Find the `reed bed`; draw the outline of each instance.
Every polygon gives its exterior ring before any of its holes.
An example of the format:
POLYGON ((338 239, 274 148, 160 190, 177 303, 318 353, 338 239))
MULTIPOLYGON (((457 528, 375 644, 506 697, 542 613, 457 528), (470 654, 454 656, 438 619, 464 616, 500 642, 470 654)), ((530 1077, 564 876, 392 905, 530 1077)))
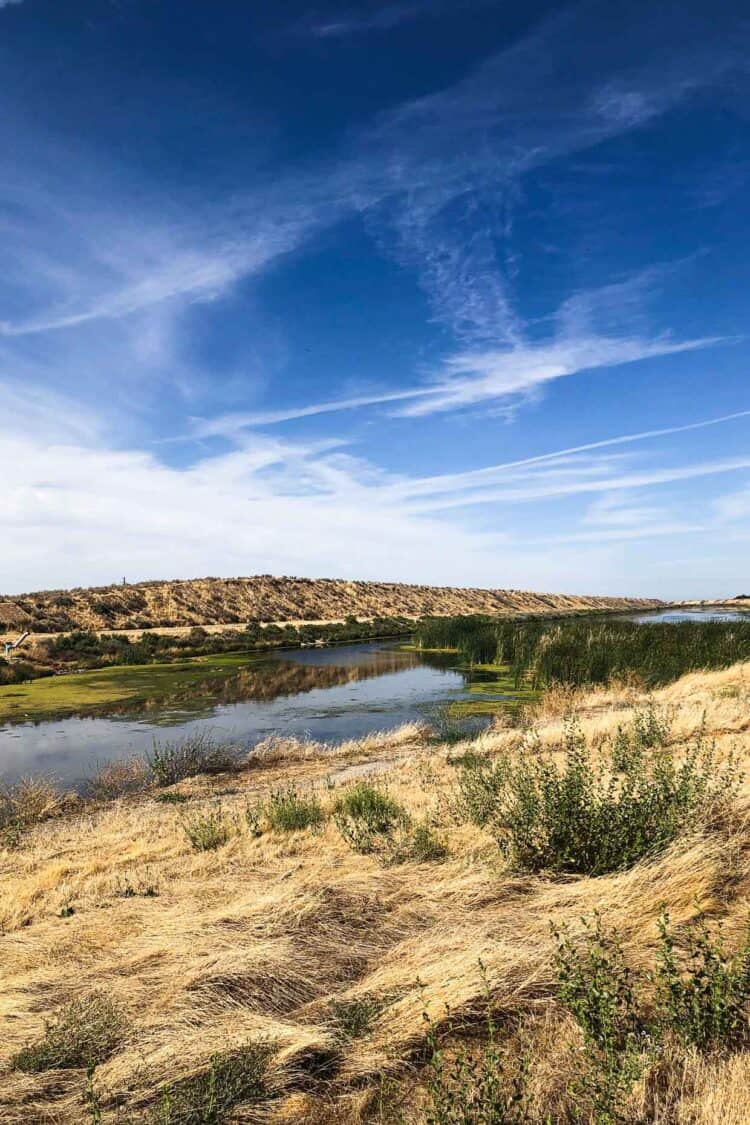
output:
POLYGON ((651 688, 670 682, 691 671, 723 668, 750 657, 750 621, 718 621, 640 624, 629 620, 584 618, 553 621, 504 621, 478 617, 434 618, 420 624, 415 637, 420 647, 454 649, 467 664, 492 664, 508 666, 518 688, 523 685, 538 689, 556 684, 576 686, 634 679, 651 688))

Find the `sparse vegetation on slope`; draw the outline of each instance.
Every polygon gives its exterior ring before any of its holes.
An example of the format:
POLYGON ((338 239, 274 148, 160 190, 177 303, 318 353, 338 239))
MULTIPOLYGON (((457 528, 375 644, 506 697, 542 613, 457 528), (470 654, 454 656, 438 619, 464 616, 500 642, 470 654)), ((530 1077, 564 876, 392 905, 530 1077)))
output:
POLYGON ((504 589, 489 590, 326 579, 262 576, 242 578, 151 582, 0 597, 0 630, 28 629, 37 633, 66 633, 77 630, 145 629, 256 622, 313 621, 344 621, 349 617, 367 618, 481 613, 494 614, 565 613, 645 607, 659 603, 645 599, 606 598, 534 593, 504 589))

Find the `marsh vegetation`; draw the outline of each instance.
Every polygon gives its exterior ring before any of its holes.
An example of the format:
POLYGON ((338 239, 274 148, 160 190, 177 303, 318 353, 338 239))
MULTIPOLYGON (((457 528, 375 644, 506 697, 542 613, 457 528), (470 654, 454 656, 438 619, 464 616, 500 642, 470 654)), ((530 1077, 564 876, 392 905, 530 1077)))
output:
POLYGON ((569 619, 510 621, 475 616, 459 618, 435 618, 421 622, 416 631, 416 642, 421 648, 454 651, 467 665, 487 665, 506 670, 517 687, 525 685, 538 689, 554 684, 581 685, 632 679, 652 688, 665 684, 691 671, 726 667, 750 656, 750 620, 730 621, 712 620, 646 624, 617 618, 603 619, 587 617, 569 619))

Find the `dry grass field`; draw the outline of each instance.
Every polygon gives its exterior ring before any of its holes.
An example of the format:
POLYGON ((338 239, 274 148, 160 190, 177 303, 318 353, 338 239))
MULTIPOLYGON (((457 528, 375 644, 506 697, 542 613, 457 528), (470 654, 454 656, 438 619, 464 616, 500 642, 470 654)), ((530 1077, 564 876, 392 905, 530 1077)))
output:
POLYGON ((0 635, 29 629, 36 634, 51 634, 79 629, 96 631, 238 624, 252 619, 269 622, 342 620, 349 615, 365 618, 393 616, 419 617, 427 614, 450 615, 485 613, 494 615, 572 613, 594 610, 638 608, 656 605, 654 600, 532 593, 503 589, 488 590, 329 579, 311 579, 264 576, 227 579, 211 578, 38 592, 24 595, 0 597, 0 635))
MULTIPOLYGON (((499 821, 481 816, 485 779, 508 758, 561 767, 571 735, 596 758, 616 741, 618 729, 642 732, 655 717, 656 737, 637 736, 644 756, 682 761, 697 739, 712 752, 717 778, 732 759, 742 769, 750 750, 750 664, 711 674, 693 674, 646 699, 634 688, 549 693, 525 727, 499 726, 468 744, 439 745, 417 726, 331 749, 277 740, 238 772, 187 778, 170 787, 138 791, 138 763, 103 778, 96 802, 57 798, 41 786, 19 795, 27 816, 0 854, 0 1120, 6 1125, 99 1123, 302 1122, 511 1122, 616 1121, 738 1125, 750 1121, 750 1064, 743 1011, 723 1039, 687 1042, 676 1027, 630 1041, 622 1049, 633 1064, 607 1068, 576 1005, 561 994, 558 927, 578 949, 597 910, 606 934, 616 928, 627 971, 646 1008, 654 1003, 648 970, 656 964, 659 914, 666 906, 678 946, 700 914, 723 927, 727 956, 741 946, 750 908, 750 785, 736 776, 705 815, 680 822, 662 850, 596 878, 564 869, 531 870, 501 848, 499 821), (368 778, 394 816, 389 826, 357 821, 355 798, 368 778)), ((618 1008, 614 1040, 624 1026, 618 1008)))

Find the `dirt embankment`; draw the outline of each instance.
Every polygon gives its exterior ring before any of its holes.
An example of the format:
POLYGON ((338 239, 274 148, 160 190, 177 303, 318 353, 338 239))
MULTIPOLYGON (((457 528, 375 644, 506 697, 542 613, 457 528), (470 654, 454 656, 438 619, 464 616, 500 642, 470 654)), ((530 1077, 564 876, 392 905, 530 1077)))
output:
POLYGON ((509 589, 479 589, 326 579, 263 576, 146 582, 136 584, 49 591, 0 597, 0 635, 26 630, 35 633, 54 633, 82 629, 90 630, 141 629, 243 623, 249 621, 336 620, 351 615, 361 617, 486 614, 557 614, 609 609, 647 608, 661 603, 654 599, 586 597, 574 595, 534 593, 509 589))

